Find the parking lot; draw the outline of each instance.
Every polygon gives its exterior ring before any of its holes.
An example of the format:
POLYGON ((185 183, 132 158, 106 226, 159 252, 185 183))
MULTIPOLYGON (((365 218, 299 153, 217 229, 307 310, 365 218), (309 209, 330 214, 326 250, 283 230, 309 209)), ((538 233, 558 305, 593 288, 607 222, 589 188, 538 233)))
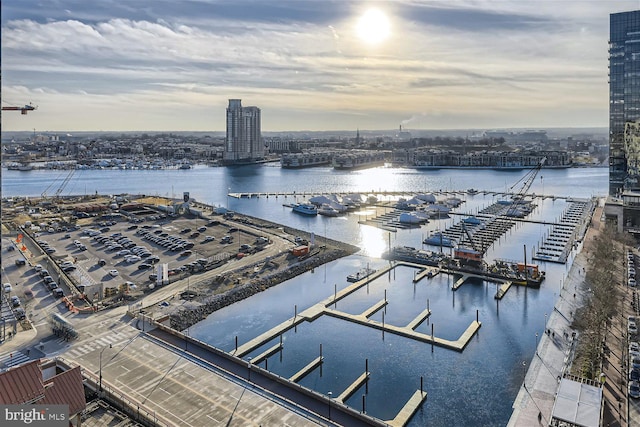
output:
MULTIPOLYGON (((144 291, 157 285, 158 266, 166 264, 170 282, 211 268, 231 257, 251 256, 269 244, 269 240, 250 229, 240 228, 235 224, 222 220, 208 220, 200 218, 170 218, 159 214, 150 216, 145 220, 138 219, 134 222, 96 221, 85 221, 85 225, 74 228, 41 232, 34 236, 37 246, 35 252, 45 254, 55 261, 55 274, 49 271, 47 282, 56 284, 63 273, 92 299, 102 299, 109 296, 110 291, 125 286, 132 293, 144 291)), ((54 292, 55 287, 49 289, 54 292)))

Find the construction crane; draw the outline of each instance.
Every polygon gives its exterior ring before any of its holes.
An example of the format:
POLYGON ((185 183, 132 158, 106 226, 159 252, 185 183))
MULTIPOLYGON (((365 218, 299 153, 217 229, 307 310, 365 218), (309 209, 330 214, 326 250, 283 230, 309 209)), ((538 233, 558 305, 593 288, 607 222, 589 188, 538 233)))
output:
POLYGON ((2 111, 20 111, 22 115, 26 115, 29 111, 33 111, 37 109, 37 106, 33 106, 31 103, 27 105, 25 105, 22 107, 14 106, 10 106, 2 107, 2 111))
POLYGON ((512 197, 512 202, 505 215, 511 217, 520 217, 524 216, 522 209, 525 205, 524 198, 529 190, 537 175, 546 161, 546 157, 543 157, 536 166, 512 185, 509 189, 510 193, 520 184, 522 184, 519 190, 512 197))
POLYGON ((454 258, 458 259, 461 263, 474 265, 479 266, 483 264, 483 260, 484 250, 483 248, 478 249, 473 239, 471 234, 465 225, 464 221, 461 222, 462 229, 465 233, 471 247, 460 245, 454 250, 454 258))

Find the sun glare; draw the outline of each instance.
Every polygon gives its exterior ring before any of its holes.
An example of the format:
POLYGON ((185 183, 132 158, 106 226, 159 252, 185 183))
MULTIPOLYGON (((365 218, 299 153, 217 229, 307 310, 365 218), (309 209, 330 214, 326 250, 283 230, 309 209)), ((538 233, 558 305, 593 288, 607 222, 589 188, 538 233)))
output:
POLYGON ((386 15, 378 9, 373 8, 366 11, 359 19, 357 25, 357 34, 360 39, 366 43, 371 44, 377 44, 385 40, 390 35, 390 22, 386 15))

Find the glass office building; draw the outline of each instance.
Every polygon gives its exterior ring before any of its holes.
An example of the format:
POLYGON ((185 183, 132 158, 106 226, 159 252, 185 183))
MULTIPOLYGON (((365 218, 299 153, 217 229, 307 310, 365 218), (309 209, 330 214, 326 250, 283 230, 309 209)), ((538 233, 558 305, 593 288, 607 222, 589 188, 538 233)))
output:
POLYGON ((629 148, 629 141, 625 141, 625 127, 627 123, 634 122, 640 119, 640 10, 610 14, 609 65, 610 102, 609 117, 610 146, 609 155, 609 191, 611 195, 621 195, 624 190, 640 190, 640 186, 638 178, 638 151, 632 150, 628 152, 625 148, 629 148))

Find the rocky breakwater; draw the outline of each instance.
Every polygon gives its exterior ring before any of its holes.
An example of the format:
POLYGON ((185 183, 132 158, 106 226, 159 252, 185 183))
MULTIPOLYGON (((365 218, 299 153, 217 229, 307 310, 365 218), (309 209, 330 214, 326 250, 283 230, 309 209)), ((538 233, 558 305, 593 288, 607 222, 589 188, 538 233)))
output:
POLYGON ((171 328, 181 331, 204 319, 210 314, 222 308, 237 302, 331 261, 350 255, 359 251, 359 247, 328 239, 324 239, 324 246, 311 252, 307 258, 302 259, 294 258, 287 253, 268 261, 268 273, 249 277, 258 265, 266 263, 264 261, 258 262, 219 277, 206 283, 198 284, 199 293, 190 304, 184 306, 170 315, 170 324, 171 328), (220 281, 233 281, 234 287, 222 293, 216 294, 207 293, 206 289, 214 290, 220 286, 220 281))

